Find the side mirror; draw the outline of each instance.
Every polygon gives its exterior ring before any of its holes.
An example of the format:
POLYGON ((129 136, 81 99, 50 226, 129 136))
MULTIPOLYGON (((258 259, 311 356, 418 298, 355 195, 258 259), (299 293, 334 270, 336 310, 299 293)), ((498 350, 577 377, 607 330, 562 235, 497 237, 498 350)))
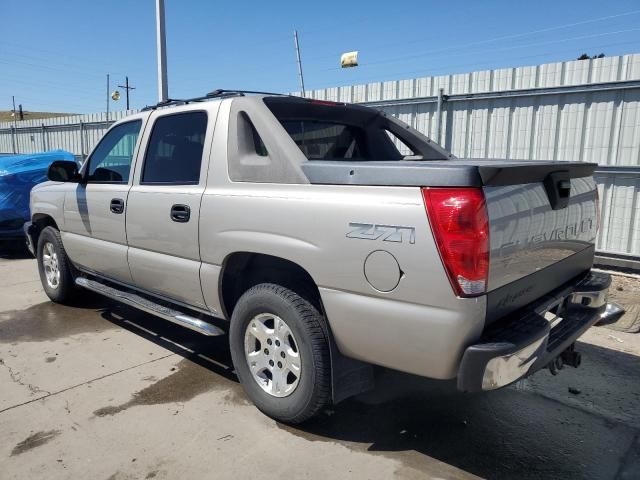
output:
POLYGON ((49 181, 64 182, 79 182, 81 178, 79 172, 78 164, 74 161, 59 160, 51 163, 48 169, 47 176, 49 181))

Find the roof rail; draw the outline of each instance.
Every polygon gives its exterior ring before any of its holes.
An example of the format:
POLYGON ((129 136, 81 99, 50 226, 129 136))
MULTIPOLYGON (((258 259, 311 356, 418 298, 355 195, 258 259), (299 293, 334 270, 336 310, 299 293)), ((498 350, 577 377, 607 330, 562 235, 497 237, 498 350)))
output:
POLYGON ((190 103, 199 102, 230 96, 243 96, 247 94, 256 94, 280 96, 291 96, 291 95, 279 93, 247 90, 235 90, 217 89, 208 93, 204 96, 197 97, 186 99, 169 99, 159 102, 154 105, 144 107, 141 111, 147 111, 170 106, 185 105, 190 103))
POLYGON ((188 101, 187 100, 175 99, 167 99, 167 100, 159 102, 157 104, 149 106, 144 107, 141 111, 145 111, 154 110, 161 107, 167 106, 180 105, 188 103, 188 101))
POLYGON ((207 97, 211 98, 229 95, 236 95, 243 96, 246 94, 250 94, 282 96, 292 96, 288 94, 261 91, 243 90, 233 90, 217 89, 208 93, 207 97))

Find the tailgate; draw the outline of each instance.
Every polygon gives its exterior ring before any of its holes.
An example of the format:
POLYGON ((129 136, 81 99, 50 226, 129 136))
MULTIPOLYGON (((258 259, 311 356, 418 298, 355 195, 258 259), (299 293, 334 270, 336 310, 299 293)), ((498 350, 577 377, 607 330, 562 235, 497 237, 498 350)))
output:
POLYGON ((572 178, 570 173, 566 171, 549 174, 543 180, 525 184, 484 186, 490 229, 490 262, 488 283, 489 299, 489 317, 502 316, 551 291, 589 268, 592 262, 597 228, 597 192, 595 182, 591 176, 572 178))

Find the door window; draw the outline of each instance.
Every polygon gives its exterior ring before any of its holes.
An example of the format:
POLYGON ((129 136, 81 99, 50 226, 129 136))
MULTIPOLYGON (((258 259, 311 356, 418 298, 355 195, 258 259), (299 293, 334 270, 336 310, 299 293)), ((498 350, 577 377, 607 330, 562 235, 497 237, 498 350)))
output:
POLYGON ((207 125, 207 113, 199 111, 168 115, 160 117, 155 121, 145 156, 145 162, 141 180, 141 184, 174 184, 186 185, 199 183, 204 141, 207 125))
POLYGON ((101 141, 88 160, 87 179, 88 183, 104 183, 127 184, 131 168, 131 164, 142 121, 136 120, 118 125, 109 131, 101 141))

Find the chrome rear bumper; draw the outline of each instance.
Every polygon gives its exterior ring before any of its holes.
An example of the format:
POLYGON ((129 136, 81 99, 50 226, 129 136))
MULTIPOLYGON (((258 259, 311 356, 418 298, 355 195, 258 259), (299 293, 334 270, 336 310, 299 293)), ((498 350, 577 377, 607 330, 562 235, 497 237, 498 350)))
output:
POLYGON ((576 340, 591 326, 601 321, 613 322, 624 314, 624 310, 616 304, 606 302, 611 279, 610 275, 590 271, 588 275, 571 285, 566 285, 535 303, 508 317, 491 325, 484 333, 479 343, 469 346, 464 352, 458 375, 458 389, 467 392, 491 390, 501 388, 535 372, 544 367, 573 345, 576 340))

